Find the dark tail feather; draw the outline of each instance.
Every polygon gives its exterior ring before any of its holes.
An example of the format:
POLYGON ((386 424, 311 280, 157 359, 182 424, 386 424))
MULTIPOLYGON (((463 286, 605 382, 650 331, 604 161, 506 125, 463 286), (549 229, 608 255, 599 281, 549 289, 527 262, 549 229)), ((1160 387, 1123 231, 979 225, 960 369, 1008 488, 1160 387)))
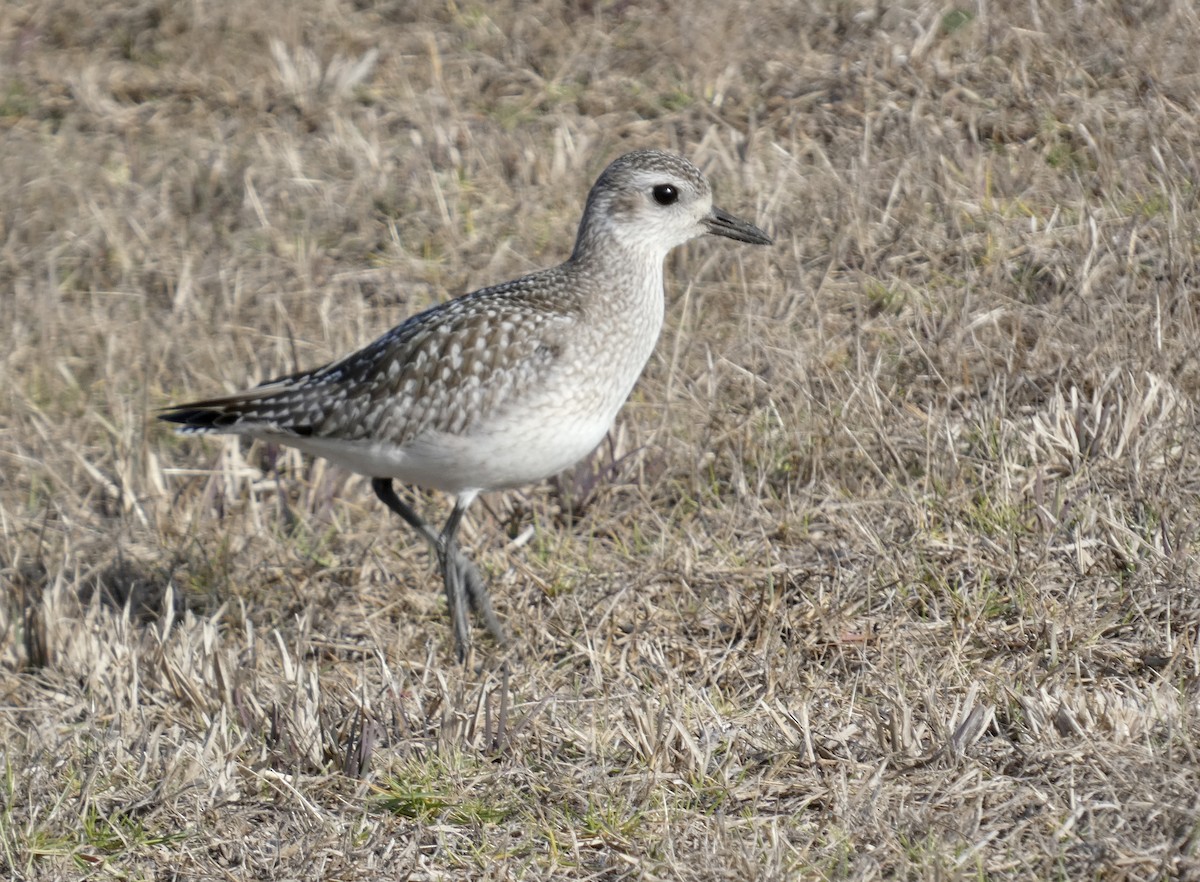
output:
POLYGON ((213 408, 198 407, 190 404, 168 407, 157 415, 160 420, 184 425, 188 428, 201 430, 206 429, 220 429, 227 428, 237 423, 241 418, 240 414, 213 408))
POLYGON ((239 432, 255 436, 266 434, 306 437, 314 434, 313 426, 306 424, 280 424, 274 419, 264 419, 254 411, 253 405, 260 399, 255 389, 243 395, 186 403, 165 408, 157 414, 158 419, 182 425, 180 431, 184 433, 222 433, 239 432))

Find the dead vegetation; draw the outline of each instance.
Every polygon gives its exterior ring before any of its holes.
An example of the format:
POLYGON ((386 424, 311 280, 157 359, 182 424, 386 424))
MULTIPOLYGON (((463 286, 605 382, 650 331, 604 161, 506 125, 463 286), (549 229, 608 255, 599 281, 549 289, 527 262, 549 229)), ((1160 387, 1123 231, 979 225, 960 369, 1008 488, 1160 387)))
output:
POLYGON ((1197 591, 1200 175, 1200 19, 1192 2, 758 3, 102 2, 50 0, 0 6, 0 754, 0 865, 6 878, 363 879, 1200 879, 1200 595, 1197 591), (426 552, 379 507, 362 480, 284 451, 178 438, 151 419, 155 407, 319 362, 358 345, 427 304, 564 258, 590 181, 611 157, 637 145, 676 148, 707 167, 722 205, 771 229, 778 245, 754 252, 699 242, 670 258, 668 330, 608 445, 574 475, 477 505, 463 532, 519 645, 466 671, 453 665, 443 603, 426 552))

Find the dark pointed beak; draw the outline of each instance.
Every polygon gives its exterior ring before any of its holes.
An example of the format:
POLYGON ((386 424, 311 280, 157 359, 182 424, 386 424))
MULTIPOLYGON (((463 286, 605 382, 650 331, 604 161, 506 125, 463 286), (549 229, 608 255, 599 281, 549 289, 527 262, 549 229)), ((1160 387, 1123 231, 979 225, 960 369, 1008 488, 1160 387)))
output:
POLYGON ((714 206, 709 214, 703 221, 709 233, 752 244, 761 245, 768 245, 773 244, 773 240, 763 231, 746 221, 736 217, 714 206))

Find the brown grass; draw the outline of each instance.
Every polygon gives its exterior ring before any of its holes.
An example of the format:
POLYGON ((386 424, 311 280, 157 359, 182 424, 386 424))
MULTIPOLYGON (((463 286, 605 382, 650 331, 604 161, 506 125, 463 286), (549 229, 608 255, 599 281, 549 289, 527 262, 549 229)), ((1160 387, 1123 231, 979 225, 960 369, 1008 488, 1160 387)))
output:
POLYGON ((1200 368, 1200 18, 1191 0, 875 4, 768 1, 531 3, 50 0, 0 5, 0 876, 16 879, 1200 879, 1200 454, 1196 442, 1200 368), (613 156, 638 145, 677 149, 707 167, 721 205, 774 231, 773 250, 701 241, 671 257, 668 330, 606 448, 576 475, 476 505, 463 532, 518 646, 499 656, 479 631, 480 666, 454 666, 442 597, 425 548, 376 503, 364 481, 286 451, 175 436, 151 418, 156 407, 319 362, 361 344, 426 305, 564 258, 590 181, 613 156))

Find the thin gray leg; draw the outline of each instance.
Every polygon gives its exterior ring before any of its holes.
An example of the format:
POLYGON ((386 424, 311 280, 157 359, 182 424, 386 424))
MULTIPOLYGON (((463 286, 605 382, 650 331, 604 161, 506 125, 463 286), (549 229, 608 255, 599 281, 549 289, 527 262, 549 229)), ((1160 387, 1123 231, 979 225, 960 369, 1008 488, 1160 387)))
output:
POLYGON ((486 585, 477 569, 461 551, 456 539, 457 531, 467 508, 476 494, 467 495, 460 495, 456 500, 455 506, 442 532, 443 553, 447 562, 446 566, 453 566, 457 571, 471 608, 482 620, 488 630, 502 647, 507 644, 507 637, 492 608, 486 585))
POLYGON ((401 500, 395 492, 392 480, 385 478, 374 478, 372 482, 372 488, 379 499, 391 510, 422 535, 436 551, 440 548, 440 539, 437 533, 410 507, 401 500))
POLYGON ((456 540, 457 531, 467 508, 477 494, 471 493, 458 496, 451 514, 440 534, 436 532, 409 506, 401 500, 395 492, 392 479, 374 478, 371 487, 382 502, 425 538, 437 554, 443 578, 455 644, 456 656, 460 663, 464 662, 470 646, 470 634, 466 611, 468 605, 483 621, 488 630, 501 645, 507 644, 507 638, 491 606, 486 586, 478 571, 462 552, 456 540))
POLYGON ((467 604, 465 595, 464 574, 460 564, 462 559, 455 548, 456 557, 449 556, 443 551, 439 550, 439 556, 442 567, 444 584, 454 637, 456 657, 460 664, 465 662, 471 645, 471 639, 467 616, 467 604))

